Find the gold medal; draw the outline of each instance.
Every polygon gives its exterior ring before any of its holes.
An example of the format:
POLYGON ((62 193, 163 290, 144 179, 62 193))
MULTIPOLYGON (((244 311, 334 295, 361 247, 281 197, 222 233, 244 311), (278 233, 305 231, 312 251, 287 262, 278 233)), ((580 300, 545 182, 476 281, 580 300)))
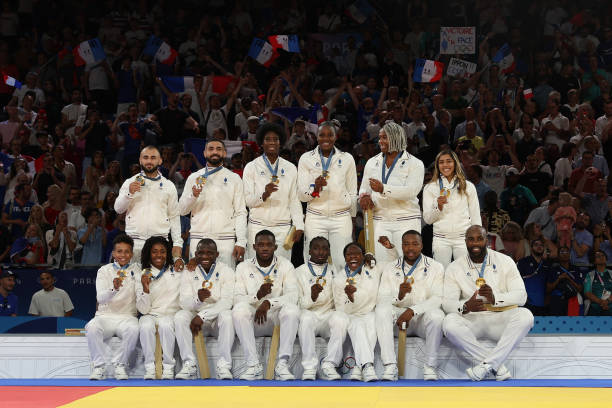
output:
POLYGON ((329 171, 327 170, 323 170, 322 173, 322 175, 326 180, 329 179, 330 175, 329 176, 329 171))
POLYGON ((207 181, 206 177, 202 176, 198 176, 196 179, 196 183, 198 187, 200 187, 207 183, 205 182, 207 181))
POLYGON ((150 268, 148 268, 143 271, 143 275, 148 277, 152 277, 152 272, 150 268))
POLYGON ((480 276, 475 282, 476 284, 479 288, 486 284, 486 282, 484 278, 480 278, 480 276))
POLYGON ((316 284, 319 284, 324 287, 326 283, 326 279, 324 277, 320 276, 316 278, 316 284))
POLYGON ((440 190, 440 196, 447 197, 447 198, 449 197, 451 193, 450 189, 444 188, 440 190))
POLYGON ((213 286, 213 282, 208 280, 205 280, 202 284, 202 288, 210 290, 213 286))
POLYGON ((411 285, 415 284, 414 283, 414 278, 411 276, 405 276, 404 279, 404 283, 409 283, 411 285))
POLYGON ((267 283, 273 284, 274 282, 274 281, 270 276, 266 276, 264 279, 264 282, 267 283))
POLYGON ((145 180, 143 176, 142 175, 138 175, 137 177, 136 175, 136 182, 137 182, 142 186, 146 185, 145 184, 145 180))
POLYGON ((278 176, 274 175, 271 178, 271 182, 275 184, 279 184, 279 180, 278 176))
POLYGON ((117 272, 117 275, 122 282, 127 276, 127 271, 123 269, 122 269, 117 272))
POLYGON ((355 283, 355 282, 354 278, 350 277, 352 278, 347 278, 346 280, 346 284, 349 285, 354 285, 355 283))

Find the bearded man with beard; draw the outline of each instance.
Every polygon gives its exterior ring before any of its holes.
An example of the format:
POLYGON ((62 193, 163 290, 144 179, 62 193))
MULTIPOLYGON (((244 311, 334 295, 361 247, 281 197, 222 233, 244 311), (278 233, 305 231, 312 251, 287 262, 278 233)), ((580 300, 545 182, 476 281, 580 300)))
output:
POLYGON ((480 381, 492 374, 498 382, 511 378, 511 374, 503 364, 511 352, 522 340, 533 326, 534 320, 532 313, 527 309, 522 307, 528 299, 524 283, 514 261, 508 256, 487 248, 487 232, 483 227, 475 225, 468 228, 464 239, 469 253, 451 263, 445 271, 443 308, 448 314, 443 321, 443 332, 450 342, 460 350, 470 354, 479 364, 466 370, 468 375, 473 381, 480 381), (493 341, 497 344, 491 349, 479 342, 483 337, 493 341))
POLYGON ((236 263, 243 261, 247 242, 247 214, 242 180, 237 174, 223 166, 227 153, 223 141, 217 140, 209 140, 206 145, 203 153, 206 160, 206 166, 188 177, 182 194, 179 201, 180 214, 184 216, 191 213, 190 246, 190 258, 194 257, 198 241, 202 239, 209 238, 215 241, 219 253, 218 260, 234 269, 236 263))
POLYGON ((163 177, 159 170, 162 161, 159 149, 154 146, 146 146, 140 153, 139 161, 141 172, 126 180, 123 184, 114 205, 115 211, 119 214, 126 213, 126 227, 125 232, 134 240, 133 253, 133 260, 140 262, 140 254, 146 240, 151 237, 156 236, 167 238, 169 233, 172 241, 172 253, 175 270, 180 271, 184 268, 184 262, 181 257, 182 244, 180 220, 177 191, 174 183, 163 177))

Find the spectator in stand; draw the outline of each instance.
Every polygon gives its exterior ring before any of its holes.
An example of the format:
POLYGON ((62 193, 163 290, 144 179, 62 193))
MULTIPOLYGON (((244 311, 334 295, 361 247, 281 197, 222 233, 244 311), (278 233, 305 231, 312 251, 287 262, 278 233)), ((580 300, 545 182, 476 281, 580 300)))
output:
POLYGON ((579 214, 571 236, 571 262, 573 265, 582 266, 589 264, 589 255, 590 251, 593 246, 593 236, 586 228, 589 222, 588 216, 583 212, 579 214))
POLYGON ((570 251, 568 247, 560 246, 559 251, 558 262, 551 266, 547 284, 547 296, 549 296, 549 313, 553 316, 564 316, 569 315, 568 307, 570 302, 573 302, 574 309, 580 303, 582 303, 583 283, 586 274, 579 269, 574 267, 570 262, 570 251))
POLYGON ((522 229, 519 224, 513 221, 510 221, 504 225, 500 234, 504 248, 503 253, 511 257, 516 262, 524 257, 526 252, 529 248, 529 244, 524 241, 522 229))
POLYGON ((16 283, 15 278, 15 274, 9 270, 0 270, 0 317, 4 317, 9 316, 14 317, 18 315, 18 297, 12 293, 16 283))
POLYGON ((560 150, 562 146, 568 139, 569 135, 569 119, 561 114, 559 111, 559 102, 554 99, 549 99, 547 106, 548 115, 542 120, 540 132, 543 139, 547 144, 556 144, 560 150))
POLYGON ((12 101, 5 107, 6 113, 8 116, 7 120, 0 122, 0 133, 2 145, 3 148, 7 148, 11 140, 18 136, 19 131, 22 127, 23 124, 19 117, 17 105, 17 101, 12 101))
MULTIPOLYGON (((99 188, 99 180, 106 172, 104 164, 104 155, 103 151, 96 151, 93 156, 91 164, 85 171, 85 177, 83 185, 83 191, 91 192, 94 197, 97 197, 99 188)), ((93 200, 96 202, 97 198, 93 200)))
POLYGON ((564 144, 561 150, 560 158, 555 162, 554 180, 553 185, 559 187, 566 187, 570 177, 573 170, 574 157, 576 156, 577 150, 576 145, 570 142, 564 144))
POLYGON ((85 122, 87 111, 87 105, 82 104, 82 95, 80 89, 73 89, 71 96, 71 104, 65 106, 61 111, 61 124, 67 136, 74 137, 76 128, 81 128, 85 122))
POLYGON ((537 205, 537 201, 532 192, 526 187, 520 184, 519 183, 519 172, 515 167, 511 167, 506 170, 506 182, 507 186, 501 194, 500 196, 501 208, 508 212, 512 220, 522 225, 527 217, 525 216, 537 205))
POLYGON ((64 185, 66 181, 64 174, 54 168, 54 159, 51 153, 46 153, 43 157, 43 164, 41 170, 36 175, 33 182, 33 187, 36 189, 40 203, 45 203, 48 199, 48 189, 53 185, 64 185))
POLYGON ((86 122, 84 122, 83 128, 80 132, 78 138, 81 141, 85 141, 85 157, 83 161, 83 168, 85 172, 95 160, 95 156, 100 152, 105 152, 109 147, 108 139, 111 133, 108 126, 101 118, 98 109, 90 107, 87 112, 88 117, 86 122))
POLYGON ((528 308, 535 316, 543 316, 548 315, 548 307, 546 297, 546 285, 550 278, 550 266, 544 246, 544 242, 539 239, 535 239, 530 243, 531 255, 521 258, 517 263, 517 267, 524 282, 527 293, 527 301, 524 307, 528 308))
POLYGON ((20 184, 15 187, 15 198, 5 205, 2 215, 2 223, 8 226, 14 239, 24 236, 25 231, 32 207, 35 204, 28 199, 30 195, 28 189, 29 185, 25 184, 20 184))
POLYGON ((57 185, 51 185, 48 189, 48 200, 43 203, 44 214, 46 219, 49 223, 54 224, 58 215, 61 211, 65 210, 66 204, 66 195, 65 191, 57 185))
POLYGON ((46 251, 44 242, 42 232, 38 226, 34 224, 29 224, 25 229, 25 235, 15 240, 11 248, 10 255, 11 263, 32 265, 37 264, 43 264, 45 260, 46 251))
POLYGON ((489 149, 487 155, 487 165, 481 166, 483 170, 483 179, 486 184, 490 186, 493 191, 499 196, 502 192, 504 190, 506 173, 510 166, 499 164, 499 153, 493 149, 489 149))
POLYGON ((581 166, 573 170, 568 183, 568 192, 578 195, 582 193, 595 193, 595 187, 598 179, 603 178, 603 176, 601 172, 593 166, 593 162, 594 154, 590 151, 585 151, 582 155, 582 161, 581 166))
POLYGON ((118 194, 120 188, 123 182, 123 179, 121 175, 121 170, 119 161, 116 160, 109 163, 108 167, 104 175, 99 178, 99 184, 97 196, 95 200, 96 204, 96 207, 101 208, 106 197, 109 192, 113 192, 118 194))
POLYGON ((538 203, 541 202, 548 192, 549 186, 552 185, 552 178, 548 174, 543 172, 538 169, 538 160, 536 156, 531 154, 526 157, 525 167, 521 173, 519 180, 520 184, 528 188, 532 192, 538 203))
MULTIPOLYGON (((597 153, 601 150, 601 145, 598 140, 595 136, 587 136, 584 140, 584 150, 582 153, 583 155, 585 151, 590 151, 593 155, 593 166, 602 173, 603 177, 608 177, 609 171, 608 163, 605 157, 597 153)), ((576 167, 580 167, 583 161, 579 158, 576 163, 576 167)))
POLYGON ((498 203, 497 194, 491 190, 484 194, 484 204, 483 211, 487 220, 487 231, 494 232, 492 233, 500 234, 503 228, 510 220, 508 212, 499 208, 498 203))
POLYGON ((603 251, 608 259, 612 259, 612 239, 610 233, 610 224, 605 222, 601 221, 603 222, 594 225, 593 230, 593 234, 594 242, 593 247, 594 251, 600 250, 603 251))
POLYGON ((597 119, 595 125, 595 134, 601 142, 603 140, 604 132, 609 134, 609 130, 612 125, 612 100, 608 100, 603 104, 604 114, 597 119))
POLYGON ((485 143, 482 137, 476 135, 477 125, 476 121, 470 121, 466 123, 465 130, 465 134, 457 139, 457 144, 460 145, 463 143, 469 142, 469 149, 472 154, 476 154, 481 149, 485 147, 485 143))
MULTIPOLYGON (((163 145, 172 144, 176 145, 181 143, 183 139, 182 132, 183 128, 195 130, 196 134, 199 130, 198 124, 193 118, 183 111, 178 108, 179 100, 178 94, 170 93, 168 95, 167 107, 161 109, 157 111, 148 120, 152 122, 158 122, 158 144, 163 145)), ((158 78, 158 85, 162 80, 158 78)))
POLYGON ((73 185, 77 185, 76 170, 74 164, 70 162, 65 160, 65 150, 63 145, 59 144, 54 146, 52 150, 52 154, 54 161, 54 169, 58 172, 63 174, 65 179, 68 184, 73 185))
POLYGON ((607 261, 606 255, 602 250, 594 252, 594 264, 595 268, 587 275, 584 281, 584 289, 585 297, 591 302, 586 315, 593 316, 612 316, 612 309, 609 303, 611 302, 610 295, 612 292, 612 272, 606 269, 607 261))
POLYGON ((72 262, 73 258, 73 253, 76 247, 78 241, 76 232, 68 228, 68 213, 64 211, 58 215, 55 226, 52 230, 47 231, 45 236, 48 249, 47 259, 47 263, 59 269, 63 269, 67 264, 72 262))
POLYGON ((36 316, 47 317, 69 317, 73 315, 74 307, 68 294, 63 290, 54 286, 55 282, 55 277, 51 271, 44 271, 40 273, 39 279, 42 289, 34 294, 31 301, 28 314, 36 316))
POLYGON ((49 224, 45 216, 44 209, 40 204, 34 204, 31 209, 29 217, 27 221, 28 224, 35 224, 39 226, 44 235, 44 233, 53 228, 51 224, 49 224))
POLYGON ((571 243, 570 235, 577 218, 576 210, 571 205, 571 195, 565 192, 559 193, 559 205, 553 216, 555 222, 559 245, 569 247, 571 243))
POLYGON ((483 170, 480 165, 475 164, 465 167, 467 179, 474 184, 477 192, 480 208, 483 209, 486 207, 485 202, 485 196, 491 189, 482 179, 483 170))
POLYGON ((81 205, 79 210, 69 214, 68 227, 76 232, 80 229, 86 225, 86 220, 84 217, 86 210, 90 208, 95 208, 95 204, 93 199, 93 195, 87 191, 80 191, 80 201, 81 205))
POLYGON ((83 250, 81 260, 81 264, 88 265, 99 265, 102 261, 102 252, 103 248, 106 244, 106 233, 105 229, 101 227, 101 216, 98 210, 93 208, 90 208, 85 211, 84 217, 87 221, 87 225, 79 230, 78 230, 77 234, 79 241, 83 246, 83 250))

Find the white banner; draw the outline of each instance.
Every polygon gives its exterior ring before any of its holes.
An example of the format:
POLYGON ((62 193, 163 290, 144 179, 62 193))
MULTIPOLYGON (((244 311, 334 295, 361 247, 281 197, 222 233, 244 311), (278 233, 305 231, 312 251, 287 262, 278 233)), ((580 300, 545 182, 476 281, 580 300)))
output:
POLYGON ((440 36, 440 54, 475 54, 476 50, 476 32, 475 27, 441 27, 440 36))
POLYGON ((477 68, 477 64, 467 61, 456 58, 451 58, 447 70, 447 76, 453 76, 462 77, 466 78, 475 73, 477 68))

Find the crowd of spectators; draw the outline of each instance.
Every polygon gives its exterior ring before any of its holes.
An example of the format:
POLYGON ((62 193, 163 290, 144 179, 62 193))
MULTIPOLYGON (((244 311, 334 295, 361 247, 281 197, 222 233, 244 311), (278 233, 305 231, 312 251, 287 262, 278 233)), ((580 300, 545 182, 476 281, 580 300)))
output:
MULTIPOLYGON (((612 3, 599 1, 571 2, 564 0, 510 1, 371 1, 374 11, 362 25, 347 16, 348 1, 331 2, 173 1, 156 0, 122 1, 3 0, 0 15, 0 72, 24 83, 19 90, 0 82, 1 192, 3 207, 0 228, 0 262, 7 264, 49 264, 56 268, 107 263, 113 238, 125 228, 124 215, 114 213, 113 204, 123 180, 138 172, 139 148, 152 143, 162 147, 162 173, 176 184, 180 195, 185 179, 204 164, 185 145, 185 140, 218 138, 228 141, 255 141, 256 128, 266 121, 284 125, 288 136, 280 155, 296 164, 301 154, 317 145, 307 118, 292 123, 271 112, 275 107, 320 107, 321 116, 336 121, 339 131, 337 147, 354 155, 359 178, 367 160, 378 152, 377 136, 382 124, 393 120, 405 129, 409 151, 425 162, 427 182, 436 153, 447 146, 457 151, 465 172, 478 190, 483 224, 488 228, 491 248, 506 253, 518 262, 529 292, 528 306, 539 314, 565 314, 586 289, 597 291, 597 313, 611 313, 604 298, 612 289, 612 275, 602 283, 590 267, 598 250, 611 261, 609 161, 612 156, 612 97, 612 3), (451 55, 440 55, 440 26, 476 26, 476 54, 456 56, 478 64, 476 73, 466 78, 445 76, 437 83, 415 83, 412 78, 415 58, 429 58, 447 63, 451 55), (267 68, 247 56, 251 40, 274 34, 298 34, 301 53, 284 53, 267 68), (82 41, 99 37, 107 57, 104 61, 77 67, 71 50, 82 41), (162 39, 179 52, 171 66, 143 54, 143 47, 152 34, 162 39), (193 76, 193 87, 180 94, 172 93, 160 78, 168 76, 193 76), (503 72, 491 58, 507 42, 515 61, 512 72, 503 72), (230 76, 234 78, 222 92, 213 92, 215 76, 230 76)), ((259 154, 256 144, 243 143, 228 159, 227 166, 240 175, 245 164, 259 154)), ((425 252, 431 249, 431 227, 424 226, 425 252)), ((184 218, 183 234, 189 236, 189 220, 184 218)), ((362 226, 358 215, 355 237, 362 226)))

